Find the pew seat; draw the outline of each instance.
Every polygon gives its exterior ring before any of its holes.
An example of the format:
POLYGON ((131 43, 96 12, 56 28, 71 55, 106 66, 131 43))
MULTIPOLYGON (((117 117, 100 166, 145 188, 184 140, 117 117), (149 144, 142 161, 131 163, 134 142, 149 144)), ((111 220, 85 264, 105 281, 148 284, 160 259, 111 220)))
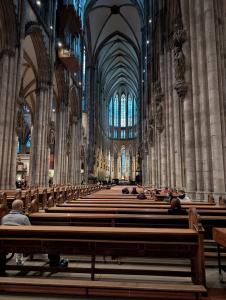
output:
POLYGON ((137 298, 160 299, 187 299, 186 296, 193 294, 197 300, 200 294, 206 294, 207 292, 206 288, 202 285, 180 284, 170 284, 133 282, 115 281, 95 281, 71 279, 43 278, 30 278, 0 277, 0 292, 17 292, 41 294, 43 293, 54 294, 58 294, 91 297, 105 296, 106 297, 120 297, 137 298))
MULTIPOLYGON (((205 275, 203 245, 203 228, 197 225, 193 225, 191 218, 190 223, 191 228, 182 229, 176 228, 135 228, 113 227, 84 227, 62 226, 0 226, 0 251, 3 253, 20 253, 39 254, 43 253, 54 254, 90 255, 91 259, 91 279, 94 279, 96 271, 95 268, 95 260, 98 255, 103 256, 157 258, 187 259, 191 261, 190 279, 195 284, 201 284, 205 285, 205 275)), ((176 272, 169 272, 168 277, 177 276, 176 272)), ((4 266, 2 263, 0 271, 4 271, 4 266)), ((166 272, 164 269, 162 276, 166 276, 166 272)), ((189 277, 187 272, 185 276, 189 277)))

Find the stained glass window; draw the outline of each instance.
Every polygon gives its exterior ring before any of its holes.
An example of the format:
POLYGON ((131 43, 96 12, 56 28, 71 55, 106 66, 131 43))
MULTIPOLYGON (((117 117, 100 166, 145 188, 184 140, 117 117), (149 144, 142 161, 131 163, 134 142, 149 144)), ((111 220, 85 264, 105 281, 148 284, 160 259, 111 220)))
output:
POLYGON ((126 130, 121 130, 121 139, 125 139, 126 137, 126 130))
POLYGON ((137 125, 137 103, 135 97, 134 100, 134 125, 137 125))
POLYGON ((135 131, 137 130, 136 126, 138 121, 137 103, 136 99, 132 94, 128 94, 128 98, 124 92, 121 94, 117 94, 109 99, 107 110, 107 116, 106 120, 109 127, 109 137, 116 139, 131 139, 135 138, 135 131))
POLYGON ((118 95, 116 95, 114 99, 114 127, 118 127, 119 119, 119 115, 118 117, 119 113, 119 102, 118 95))
POLYGON ((125 94, 122 94, 121 99, 121 127, 126 127, 126 98, 125 94))
POLYGON ((113 102, 112 98, 111 98, 109 106, 109 125, 112 126, 113 124, 112 120, 113 118, 113 102))
POLYGON ((122 148, 121 153, 121 174, 122 178, 125 178, 126 168, 126 155, 125 148, 122 148))
POLYGON ((128 126, 132 126, 133 120, 132 121, 133 117, 133 101, 131 97, 131 95, 129 95, 128 100, 128 126))

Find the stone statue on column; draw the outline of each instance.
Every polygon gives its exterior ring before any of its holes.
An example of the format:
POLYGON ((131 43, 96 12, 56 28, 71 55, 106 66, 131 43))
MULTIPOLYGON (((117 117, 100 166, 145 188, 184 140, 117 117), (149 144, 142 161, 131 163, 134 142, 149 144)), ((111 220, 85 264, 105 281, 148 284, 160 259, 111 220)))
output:
POLYGON ((55 123, 52 121, 50 121, 49 125, 48 140, 47 139, 49 147, 52 153, 53 151, 54 153, 55 139, 55 123))
POLYGON ((175 24, 174 32, 173 37, 173 50, 174 60, 175 80, 175 89, 180 99, 184 99, 185 96, 187 92, 187 85, 185 81, 185 77, 186 65, 185 57, 183 51, 183 44, 186 40, 186 32, 182 27, 181 25, 175 24))

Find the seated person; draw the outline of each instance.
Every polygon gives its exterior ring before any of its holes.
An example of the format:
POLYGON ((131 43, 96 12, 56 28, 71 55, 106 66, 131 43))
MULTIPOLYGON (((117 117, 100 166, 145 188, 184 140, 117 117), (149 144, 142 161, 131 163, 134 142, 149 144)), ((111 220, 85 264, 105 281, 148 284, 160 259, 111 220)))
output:
POLYGON ((180 199, 178 198, 174 199, 171 202, 171 207, 168 211, 169 214, 182 215, 186 215, 187 213, 188 212, 184 209, 182 209, 180 199))
POLYGON ((169 192, 168 199, 167 199, 171 204, 171 200, 172 201, 174 197, 172 192, 169 192))
POLYGON ((129 194, 129 191, 127 187, 126 187, 122 189, 122 194, 129 194))
MULTIPOLYGON (((12 210, 6 215, 2 218, 1 224, 4 225, 11 225, 15 226, 22 225, 31 225, 29 218, 23 213, 23 201, 18 199, 13 201, 12 206, 12 210)), ((60 255, 56 254, 50 254, 48 255, 49 261, 49 265, 52 266, 57 266, 66 267, 68 264, 68 260, 60 258, 60 255)), ((20 265, 24 263, 21 260, 17 262, 20 265)), ((22 254, 20 257, 21 258, 22 254)))
POLYGON ((136 189, 138 193, 139 194, 144 193, 144 190, 142 186, 141 185, 137 185, 136 189))
POLYGON ((131 194, 138 194, 137 189, 136 191, 136 187, 133 187, 132 192, 131 190, 131 194))
POLYGON ((142 199, 140 200, 147 199, 146 195, 144 193, 140 193, 137 195, 137 199, 142 199))
POLYGON ((171 192, 171 189, 167 187, 165 187, 161 192, 165 194, 169 194, 167 193, 171 192))

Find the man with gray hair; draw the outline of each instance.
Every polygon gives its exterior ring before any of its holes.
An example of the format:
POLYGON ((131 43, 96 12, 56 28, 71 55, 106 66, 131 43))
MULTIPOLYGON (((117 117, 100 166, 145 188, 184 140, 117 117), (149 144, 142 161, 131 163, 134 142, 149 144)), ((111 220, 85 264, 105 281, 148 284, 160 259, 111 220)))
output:
POLYGON ((19 200, 14 200, 12 204, 12 209, 9 213, 2 218, 2 225, 16 225, 14 226, 23 225, 31 225, 29 218, 23 213, 23 201, 18 199, 19 200))
MULTIPOLYGON (((12 209, 8 214, 3 217, 1 222, 3 226, 4 225, 16 226, 23 225, 31 225, 29 218, 23 213, 23 201, 18 199, 16 200, 14 200, 12 204, 12 209)), ((16 261, 17 265, 23 265, 24 262, 22 253, 16 253, 16 261)))
MULTIPOLYGON (((12 210, 6 215, 2 218, 2 220, 1 224, 4 225, 16 226, 23 225, 31 225, 29 218, 23 213, 23 201, 21 200, 14 200, 12 204, 12 210)), ((68 263, 68 259, 61 259, 60 255, 56 254, 48 254, 49 262, 50 266, 55 267, 67 267, 68 263)), ((17 253, 16 254, 16 261, 18 265, 22 265, 24 263, 23 260, 23 254, 17 253)))

